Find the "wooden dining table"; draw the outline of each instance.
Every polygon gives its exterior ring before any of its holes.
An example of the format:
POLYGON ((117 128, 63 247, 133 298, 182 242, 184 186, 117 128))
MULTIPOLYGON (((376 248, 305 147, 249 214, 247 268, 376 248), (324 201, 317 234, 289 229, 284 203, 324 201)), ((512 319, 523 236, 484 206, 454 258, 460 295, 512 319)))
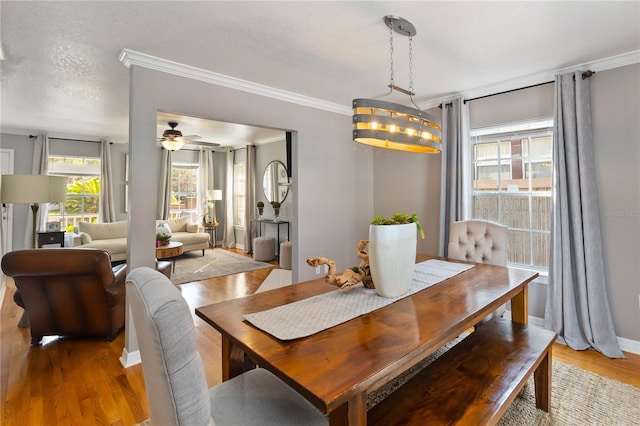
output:
MULTIPOLYGON (((254 326, 243 318, 244 314, 258 312, 336 290, 322 279, 295 284, 245 297, 196 308, 196 314, 222 334, 222 378, 227 381, 255 365, 268 369, 327 415, 331 424, 365 425, 367 420, 366 403, 368 394, 391 380, 469 329, 502 305, 510 301, 512 321, 527 323, 527 285, 539 275, 535 272, 485 264, 474 264, 473 268, 381 308, 307 337, 291 340, 280 340, 254 326)), ((421 254, 417 254, 417 262, 433 259, 449 260, 421 254)))

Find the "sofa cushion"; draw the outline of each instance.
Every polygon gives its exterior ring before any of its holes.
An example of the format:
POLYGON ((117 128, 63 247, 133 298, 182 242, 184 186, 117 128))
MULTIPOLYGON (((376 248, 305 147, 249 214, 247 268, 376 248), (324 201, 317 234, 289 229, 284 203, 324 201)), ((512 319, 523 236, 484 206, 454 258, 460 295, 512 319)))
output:
POLYGON ((84 232, 81 232, 83 233, 79 234, 81 238, 81 244, 88 244, 92 242, 92 239, 90 235, 84 232))
POLYGON ((208 243, 210 238, 209 233, 181 232, 177 232, 172 235, 171 241, 182 242, 186 246, 203 243, 208 243))
POLYGON ((114 254, 126 253, 127 247, 127 238, 126 237, 122 238, 114 238, 98 240, 95 240, 87 244, 83 244, 79 247, 84 248, 96 248, 106 250, 112 256, 112 260, 117 260, 113 258, 114 254))
POLYGON ((78 227, 79 231, 88 234, 92 240, 100 240, 127 237, 127 220, 108 223, 99 223, 79 222, 78 227))
POLYGON ((173 233, 178 232, 186 232, 187 230, 187 226, 190 222, 190 218, 191 217, 187 216, 186 217, 175 219, 168 220, 166 221, 169 226, 169 227, 173 233))

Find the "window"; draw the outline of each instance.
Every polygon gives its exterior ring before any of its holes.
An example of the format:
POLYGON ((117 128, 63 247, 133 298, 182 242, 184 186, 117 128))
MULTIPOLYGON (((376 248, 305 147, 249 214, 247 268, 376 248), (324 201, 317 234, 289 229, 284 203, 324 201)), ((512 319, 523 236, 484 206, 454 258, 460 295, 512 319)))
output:
POLYGON ((509 226, 509 264, 548 269, 551 220, 552 186, 552 120, 543 120, 500 127, 470 130, 473 173, 472 208, 473 218, 495 221, 509 226))
POLYGON ((234 166, 233 182, 234 180, 234 225, 240 227, 245 227, 245 204, 246 184, 245 163, 236 163, 234 166))
POLYGON ((60 222, 61 228, 71 232, 78 222, 97 222, 99 218, 99 202, 101 186, 100 167, 100 159, 88 157, 54 156, 49 156, 49 175, 67 176, 67 191, 66 200, 62 203, 49 203, 47 221, 54 222, 60 222))
POLYGON ((170 218, 180 218, 194 213, 198 214, 198 166, 190 164, 172 164, 171 192, 172 196, 170 211, 170 218))

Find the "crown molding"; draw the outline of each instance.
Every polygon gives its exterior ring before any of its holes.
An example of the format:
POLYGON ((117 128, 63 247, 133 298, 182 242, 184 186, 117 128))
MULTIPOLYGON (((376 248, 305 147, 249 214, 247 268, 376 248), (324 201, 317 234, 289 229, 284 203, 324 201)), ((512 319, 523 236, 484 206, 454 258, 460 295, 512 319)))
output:
MULTIPOLYGON (((123 49, 119 57, 120 61, 127 67, 135 65, 212 84, 271 98, 343 115, 352 115, 352 108, 342 105, 278 89, 252 82, 163 59, 129 49, 123 49)), ((640 63, 640 50, 626 53, 599 60, 576 65, 570 67, 543 72, 475 88, 437 98, 427 100, 419 103, 420 109, 427 109, 435 107, 452 99, 461 96, 466 99, 480 97, 554 81, 556 75, 569 72, 588 69, 597 72, 629 65, 640 63)))
POLYGON ((613 69, 629 65, 640 63, 640 50, 638 50, 595 61, 585 63, 565 68, 543 72, 480 87, 463 91, 459 93, 425 101, 419 104, 420 109, 426 109, 436 107, 442 103, 446 103, 457 97, 461 96, 465 99, 469 99, 496 94, 507 91, 520 89, 535 85, 555 81, 555 75, 588 69, 597 72, 613 69))
POLYGON ((352 115, 352 108, 346 106, 278 89, 199 68, 178 63, 128 49, 123 49, 119 57, 120 61, 127 67, 134 65, 143 67, 208 83, 288 102, 344 115, 352 115))

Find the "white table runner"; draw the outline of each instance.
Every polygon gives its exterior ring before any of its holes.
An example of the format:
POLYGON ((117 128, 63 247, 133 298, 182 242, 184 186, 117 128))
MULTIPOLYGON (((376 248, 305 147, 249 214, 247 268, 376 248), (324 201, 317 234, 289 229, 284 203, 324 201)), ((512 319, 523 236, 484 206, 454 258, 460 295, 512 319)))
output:
POLYGON ((373 289, 364 288, 361 284, 357 286, 337 290, 259 312, 244 315, 243 318, 255 326, 281 340, 290 340, 309 336, 390 304, 394 302, 454 276, 474 267, 473 265, 450 262, 433 259, 416 264, 412 282, 409 292, 395 298, 387 298, 378 296, 373 289))

